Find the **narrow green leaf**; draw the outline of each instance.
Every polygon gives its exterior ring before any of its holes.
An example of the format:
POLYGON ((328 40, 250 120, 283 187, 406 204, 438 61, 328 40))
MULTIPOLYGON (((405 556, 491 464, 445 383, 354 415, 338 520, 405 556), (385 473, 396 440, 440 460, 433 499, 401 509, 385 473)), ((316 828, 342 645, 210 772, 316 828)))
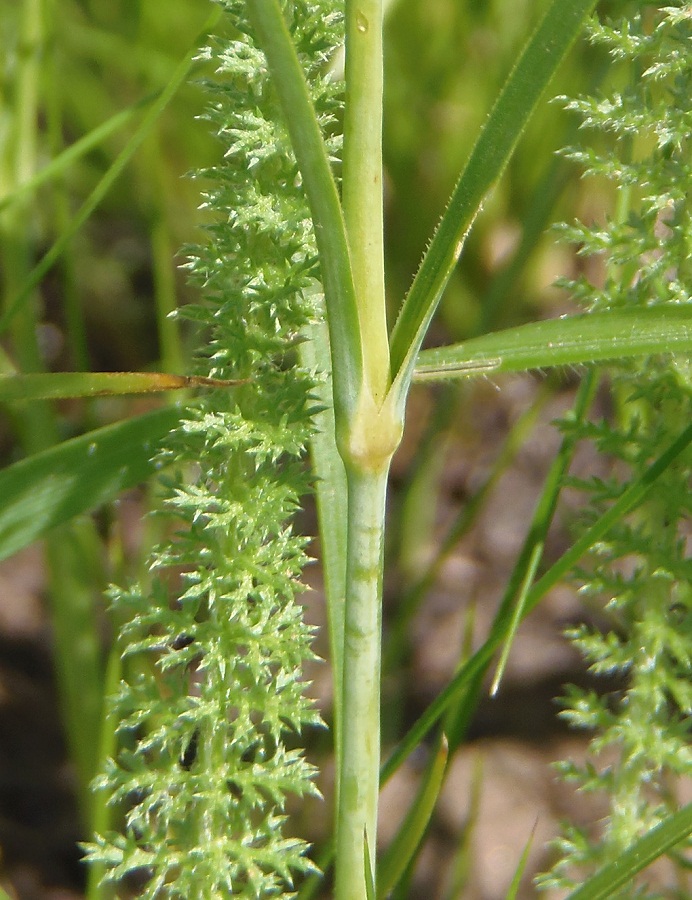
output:
POLYGON ((488 334, 451 346, 422 351, 418 356, 414 376, 415 380, 439 380, 492 372, 519 371, 554 366, 583 364, 626 357, 671 352, 689 352, 692 348, 692 302, 629 310, 599 312, 535 322, 488 334))
POLYGON ((429 822, 442 786, 448 758, 448 746, 444 735, 437 750, 432 758, 423 779, 417 795, 400 829, 384 855, 378 867, 377 888, 378 899, 382 900, 397 884, 409 865, 419 846, 429 822))
MULTIPOLYGON (((508 259, 492 276, 485 290, 479 299, 479 319, 473 335, 484 334, 491 330, 500 310, 510 305, 520 276, 531 259, 533 251, 550 224, 552 211, 570 180, 573 164, 562 155, 554 155, 540 178, 534 185, 521 217, 521 238, 508 259)), ((611 61, 604 56, 589 72, 589 85, 585 92, 589 95, 597 94, 601 84, 611 68, 611 61)), ((579 119, 575 116, 569 118, 562 136, 557 143, 561 147, 572 147, 578 139, 579 119)))
POLYGON ((530 851, 533 844, 535 833, 535 824, 525 845, 506 895, 505 900, 516 900, 518 892, 529 858, 530 851))
POLYGON ((181 376, 164 373, 136 373, 130 372, 94 373, 70 372, 66 373, 35 373, 20 375, 0 376, 0 401, 26 401, 42 399, 54 399, 148 393, 176 390, 193 387, 232 387, 244 383, 240 381, 208 378, 199 376, 181 376))
MULTIPOLYGON (((501 311, 510 307, 522 274, 533 258, 532 253, 550 225, 550 219, 553 209, 569 180, 569 165, 567 160, 560 156, 555 156, 540 181, 533 186, 532 194, 521 217, 521 238, 507 261, 496 270, 478 301, 479 318, 472 335, 485 334, 492 329, 501 311)), ((576 121, 571 118, 569 131, 560 141, 559 146, 571 146, 574 142, 573 134, 577 132, 576 121)))
POLYGON ((636 875, 658 858, 673 848, 692 834, 692 802, 667 818, 640 838, 613 862, 605 866, 576 890, 570 894, 567 900, 606 900, 636 875))
POLYGON ((502 650, 495 674, 493 678, 490 690, 490 696, 495 696, 499 689, 502 678, 504 674, 513 642, 523 617, 523 611, 527 596, 543 553, 544 546, 542 541, 537 541, 532 548, 529 561, 514 608, 510 625, 502 650))
POLYGON ((64 229, 58 239, 29 274, 21 290, 8 304, 0 319, 0 333, 4 332, 16 314, 39 283, 60 257, 72 239, 106 195, 140 145, 154 126, 163 111, 181 86, 187 79, 194 62, 194 55, 201 42, 220 16, 221 10, 213 10, 202 33, 197 36, 191 48, 176 68, 168 83, 146 114, 126 145, 100 180, 69 225, 64 229))
POLYGON ((121 491, 146 479, 154 470, 151 458, 159 442, 180 420, 180 411, 170 406, 123 422, 98 429, 27 458, 0 471, 0 561, 40 538, 50 528, 114 498, 121 491))
POLYGON ((448 890, 445 896, 449 900, 465 897, 471 874, 475 867, 474 862, 474 848, 479 823, 484 775, 483 768, 483 753, 479 751, 474 754, 472 762, 471 779, 468 794, 468 805, 464 825, 458 842, 451 859, 449 869, 448 890))
POLYGON ((127 108, 118 112, 68 147, 43 167, 31 178, 0 200, 0 212, 27 197, 42 185, 61 175, 77 160, 89 152, 125 125, 144 107, 150 104, 158 97, 160 92, 156 92, 148 95, 127 108))
POLYGON ((458 259, 466 236, 486 194, 502 173, 519 139, 543 92, 596 4, 597 0, 552 0, 545 16, 530 39, 506 83, 477 141, 405 300, 393 332, 391 344, 392 354, 391 361, 393 377, 407 381, 428 325, 458 259))
POLYGON ((337 415, 350 409, 358 396, 362 377, 362 354, 359 321, 344 220, 336 186, 301 65, 277 0, 249 0, 247 7, 269 65, 301 174, 315 229, 315 236, 319 252, 321 277, 324 290, 334 366, 334 391, 337 415))

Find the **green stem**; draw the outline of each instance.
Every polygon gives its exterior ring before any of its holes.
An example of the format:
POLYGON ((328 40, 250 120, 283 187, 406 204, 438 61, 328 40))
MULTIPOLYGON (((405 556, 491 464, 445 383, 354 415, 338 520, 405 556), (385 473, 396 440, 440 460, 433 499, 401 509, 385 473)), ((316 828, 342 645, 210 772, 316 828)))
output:
POLYGON ((32 178, 36 167, 38 135, 37 130, 37 112, 39 104, 39 91, 44 32, 44 20, 42 0, 29 0, 24 6, 18 50, 18 73, 14 105, 16 116, 16 147, 14 176, 18 186, 32 178))
POLYGON ((343 720, 336 860, 336 900, 362 900, 366 897, 365 866, 365 842, 366 838, 374 877, 380 754, 380 670, 381 648, 381 599, 385 501, 388 470, 386 466, 374 472, 364 472, 353 467, 348 470, 348 557, 346 578, 347 596, 344 639, 343 720))
POLYGON ((384 279, 382 184, 382 89, 383 85, 382 0, 346 0, 346 93, 342 197, 362 351, 363 381, 347 422, 340 422, 339 410, 335 409, 339 448, 347 468, 348 510, 341 741, 336 838, 336 900, 365 900, 375 879, 380 750, 380 693, 382 578, 387 478, 392 454, 400 438, 402 424, 388 395, 390 377, 384 279))
POLYGON ((366 382, 377 405, 382 402, 390 383, 384 276, 382 176, 382 95, 383 89, 382 0, 346 0, 346 101, 345 105, 342 201, 357 303, 366 382))

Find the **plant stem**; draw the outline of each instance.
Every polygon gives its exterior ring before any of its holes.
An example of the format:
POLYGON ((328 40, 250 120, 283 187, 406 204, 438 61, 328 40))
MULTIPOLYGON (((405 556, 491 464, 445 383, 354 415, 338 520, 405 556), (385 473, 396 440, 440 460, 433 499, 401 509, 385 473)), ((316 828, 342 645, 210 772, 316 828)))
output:
POLYGON ((382 173, 382 95, 383 89, 382 0, 346 0, 346 101, 345 106, 342 199, 359 318, 365 378, 376 404, 381 403, 389 386, 389 349, 386 316, 384 280, 382 173))
POLYGON ((374 871, 380 758, 380 688, 382 568, 385 502, 388 470, 387 465, 373 472, 350 467, 347 472, 348 490, 348 557, 346 577, 347 599, 345 616, 343 698, 343 719, 339 806, 337 821, 336 900, 362 900, 366 897, 364 840, 368 842, 370 860, 374 871))
POLYGON ((339 448, 347 470, 348 502, 345 624, 344 629, 341 741, 336 838, 336 900, 366 900, 369 884, 375 885, 375 873, 380 754, 380 692, 382 577, 387 479, 390 461, 401 435, 401 424, 388 394, 390 378, 384 278, 382 186, 382 97, 383 75, 382 30, 382 0, 346 0, 346 103, 345 108, 342 201, 355 295, 362 352, 362 386, 343 430, 340 425, 339 409, 335 409, 339 448))

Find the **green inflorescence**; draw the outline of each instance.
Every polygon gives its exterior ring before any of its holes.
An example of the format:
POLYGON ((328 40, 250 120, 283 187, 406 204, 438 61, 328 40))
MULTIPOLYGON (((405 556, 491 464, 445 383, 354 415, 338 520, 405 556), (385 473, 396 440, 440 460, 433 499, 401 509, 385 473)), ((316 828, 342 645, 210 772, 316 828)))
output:
MULTIPOLYGON (((125 814, 123 831, 99 836, 88 849, 89 861, 103 865, 105 883, 136 879, 143 898, 287 897, 297 873, 313 870, 304 841, 285 834, 286 795, 316 794, 313 768, 293 745, 302 728, 320 725, 320 717, 305 693, 302 665, 312 657, 310 631, 297 600, 307 541, 293 530, 292 519, 310 482, 302 457, 313 426, 315 374, 300 366, 296 350, 306 324, 317 315, 314 303, 319 274, 312 228, 289 140, 278 109, 263 54, 254 41, 242 1, 223 0, 232 39, 218 38, 202 54, 217 65, 206 116, 226 148, 222 163, 197 174, 206 184, 203 206, 211 212, 207 243, 191 252, 188 267, 191 279, 203 288, 204 301, 179 311, 197 324, 208 343, 198 354, 200 374, 247 381, 234 389, 215 391, 192 403, 159 457, 165 466, 166 514, 174 519, 173 535, 152 554, 150 583, 111 592, 115 617, 124 622, 119 639, 127 675, 113 701, 120 748, 97 784, 125 814)), ((281 5, 308 79, 330 151, 335 159, 340 149, 335 127, 339 85, 329 78, 328 63, 342 38, 342 15, 331 0, 289 0, 281 5)))
MULTIPOLYGON (((688 452, 666 471, 646 500, 596 547, 591 564, 580 573, 583 596, 605 602, 595 617, 600 625, 581 625, 569 634, 596 675, 615 677, 622 687, 602 696, 571 687, 563 716, 573 725, 593 733, 586 765, 564 761, 559 767, 563 777, 584 791, 604 794, 610 811, 597 832, 569 825, 557 843, 560 859, 542 882, 543 886, 570 890, 595 868, 614 861, 640 837, 678 807, 680 786, 692 775, 692 561, 689 556, 692 461, 688 452)), ((566 229, 568 238, 578 242, 583 256, 603 261, 604 281, 599 287, 584 276, 567 284, 589 310, 690 302, 692 285, 692 6, 680 1, 663 8, 638 3, 636 14, 617 25, 594 25, 592 34, 630 74, 625 88, 610 97, 570 102, 587 127, 604 133, 610 151, 574 151, 571 155, 593 175, 607 178, 618 190, 618 214, 601 226, 574 225, 566 229)), ((613 420, 579 426, 579 435, 618 462, 610 479, 572 480, 589 498, 589 515, 595 519, 669 445, 692 418, 692 382, 688 360, 652 356, 643 364, 618 367, 612 374, 613 420)), ((675 864, 654 876, 646 872, 613 896, 651 898, 687 896, 675 864)))

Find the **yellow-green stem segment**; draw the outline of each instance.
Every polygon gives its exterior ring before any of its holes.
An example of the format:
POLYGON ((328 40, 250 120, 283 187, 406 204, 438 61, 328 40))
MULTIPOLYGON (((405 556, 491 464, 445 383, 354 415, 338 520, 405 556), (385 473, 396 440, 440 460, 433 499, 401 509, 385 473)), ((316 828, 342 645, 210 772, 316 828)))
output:
POLYGON ((355 290, 363 356, 364 382, 368 386, 376 405, 382 404, 390 382, 389 357, 384 280, 382 171, 382 102, 383 80, 382 25, 383 13, 381 0, 346 0, 346 95, 345 99, 342 204, 355 290))
POLYGON ((336 836, 336 900, 367 900, 365 866, 370 865, 375 882, 377 816, 380 758, 380 680, 383 556, 387 483, 391 459, 401 437, 402 427, 394 400, 391 395, 378 409, 369 393, 364 390, 359 398, 340 450, 345 464, 348 503, 343 662, 343 676, 341 692, 341 743, 336 836))
POLYGON ((337 441, 346 469, 348 493, 346 588, 341 706, 341 743, 336 836, 336 900, 367 900, 369 883, 375 884, 377 818, 380 757, 380 680, 382 581, 386 489, 390 462, 401 435, 401 424, 388 391, 390 386, 389 345, 386 317, 384 278, 382 189, 382 89, 383 85, 382 0, 346 0, 346 85, 342 193, 342 206, 357 310, 361 349, 362 381, 345 418, 336 408, 337 441))
POLYGON ((336 844, 336 900, 366 900, 365 868, 365 841, 367 837, 373 881, 374 877, 380 758, 380 683, 382 563, 384 532, 384 513, 388 470, 387 465, 376 472, 363 472, 352 468, 347 472, 348 490, 348 525, 347 600, 345 612, 341 764, 336 844))

